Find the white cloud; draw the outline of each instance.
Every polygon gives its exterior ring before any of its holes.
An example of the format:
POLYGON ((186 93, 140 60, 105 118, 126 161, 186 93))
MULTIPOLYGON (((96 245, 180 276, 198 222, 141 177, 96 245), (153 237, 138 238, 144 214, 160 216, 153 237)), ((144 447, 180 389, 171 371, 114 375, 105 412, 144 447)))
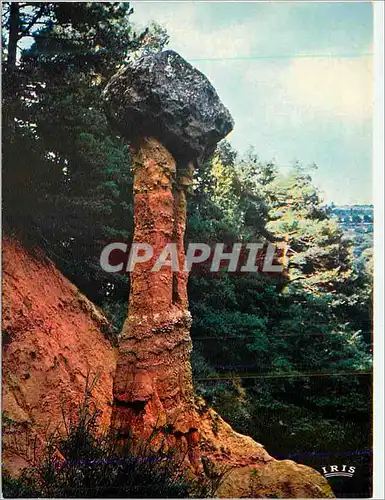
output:
POLYGON ((251 54, 253 37, 249 35, 254 32, 255 26, 251 23, 240 23, 224 26, 217 26, 215 30, 203 29, 200 23, 199 14, 199 4, 192 2, 177 2, 172 10, 172 4, 168 5, 152 3, 147 4, 151 14, 143 8, 135 10, 133 21, 145 25, 152 19, 166 28, 170 38, 169 48, 178 52, 187 59, 215 58, 245 56, 251 54))
POLYGON ((287 87, 287 92, 291 99, 296 102, 308 113, 314 113, 323 115, 330 114, 335 115, 341 119, 360 121, 371 117, 372 111, 372 89, 373 81, 372 62, 370 58, 343 59, 320 58, 316 59, 300 59, 292 59, 288 72, 283 77, 287 87))
MULTIPOLYGON (((197 60, 192 63, 208 76, 221 94, 226 94, 225 86, 234 88, 236 83, 240 91, 246 91, 250 96, 250 101, 259 102, 262 96, 265 102, 264 112, 271 117, 277 125, 290 117, 292 124, 302 125, 306 121, 318 118, 329 120, 335 118, 345 121, 351 120, 358 121, 372 118, 372 85, 373 79, 372 62, 369 57, 352 59, 325 58, 311 58, 276 59, 259 61, 216 61, 208 64, 197 60)), ((258 18, 251 16, 235 23, 217 23, 214 29, 209 30, 201 22, 205 6, 197 2, 153 3, 141 4, 135 11, 133 20, 146 25, 152 18, 167 29, 170 39, 169 48, 174 49, 187 59, 233 58, 272 53, 277 44, 282 47, 290 45, 289 40, 296 37, 296 30, 289 30, 287 26, 291 16, 295 13, 309 10, 295 4, 291 7, 279 8, 273 4, 267 8, 262 4, 258 18)))
POLYGON ((343 122, 363 122, 371 119, 373 103, 373 77, 372 60, 368 57, 351 59, 337 58, 322 58, 293 58, 286 62, 281 60, 264 62, 263 67, 259 65, 254 68, 249 68, 245 76, 251 99, 256 100, 257 95, 264 96, 264 105, 266 114, 278 125, 289 118, 292 125, 302 126, 305 122, 319 120, 324 121, 337 120, 343 122))

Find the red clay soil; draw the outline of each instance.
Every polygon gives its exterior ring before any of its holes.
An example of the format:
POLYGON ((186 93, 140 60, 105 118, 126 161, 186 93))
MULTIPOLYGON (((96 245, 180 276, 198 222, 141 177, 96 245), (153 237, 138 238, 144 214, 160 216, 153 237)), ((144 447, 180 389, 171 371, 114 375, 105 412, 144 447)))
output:
MULTIPOLYGON (((102 412, 101 423, 106 426, 110 423, 113 378, 116 364, 116 352, 102 332, 109 327, 107 320, 87 298, 57 270, 53 264, 42 255, 34 256, 21 247, 15 240, 4 238, 2 248, 3 266, 2 305, 2 319, 3 335, 2 406, 3 414, 20 423, 31 423, 45 436, 47 426, 52 430, 62 419, 61 414, 63 403, 67 411, 69 406, 78 404, 83 398, 87 373, 95 374, 99 370, 103 371, 93 392, 94 402, 102 412)), ((7 435, 4 427, 5 435, 3 442, 3 463, 9 470, 26 463, 14 455, 7 448, 7 435)))

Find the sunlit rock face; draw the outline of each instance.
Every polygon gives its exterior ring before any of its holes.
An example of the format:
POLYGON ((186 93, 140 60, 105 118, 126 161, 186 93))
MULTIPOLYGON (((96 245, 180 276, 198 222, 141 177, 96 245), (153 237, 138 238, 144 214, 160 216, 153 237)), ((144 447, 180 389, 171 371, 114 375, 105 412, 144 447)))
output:
POLYGON ((71 283, 62 274, 40 248, 26 249, 18 240, 3 235, 2 250, 3 279, 2 284, 2 327, 3 331, 2 358, 2 409, 14 424, 2 427, 2 465, 7 472, 18 474, 20 469, 31 464, 35 456, 42 460, 46 444, 53 432, 64 432, 63 411, 67 419, 74 418, 84 398, 87 376, 91 381, 96 374, 100 375, 91 395, 92 403, 101 413, 99 420, 100 430, 110 427, 113 380, 116 369, 116 352, 105 336, 112 328, 100 310, 93 304, 71 283), (27 442, 32 442, 33 453, 25 453, 27 442))
POLYGON ((217 142, 227 135, 233 128, 234 122, 228 110, 221 102, 214 88, 206 77, 175 52, 170 50, 138 58, 126 66, 111 79, 103 94, 108 115, 122 135, 131 139, 143 137, 156 137, 171 153, 178 162, 181 158, 191 160, 199 157, 203 158, 209 156, 215 149, 217 142))

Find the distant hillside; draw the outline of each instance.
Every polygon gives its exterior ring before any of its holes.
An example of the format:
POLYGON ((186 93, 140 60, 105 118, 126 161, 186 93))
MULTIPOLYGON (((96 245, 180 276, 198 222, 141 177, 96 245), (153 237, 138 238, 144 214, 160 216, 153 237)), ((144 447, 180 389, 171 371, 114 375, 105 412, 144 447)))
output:
POLYGON ((339 218, 340 222, 345 224, 362 222, 367 224, 369 223, 373 223, 373 205, 343 205, 341 206, 332 206, 332 213, 339 218))
POLYGON ((373 232, 374 214, 373 205, 344 205, 338 206, 332 205, 332 214, 337 217, 347 239, 351 240, 354 246, 353 253, 358 258, 363 257, 366 259, 368 254, 367 250, 373 248, 373 232))

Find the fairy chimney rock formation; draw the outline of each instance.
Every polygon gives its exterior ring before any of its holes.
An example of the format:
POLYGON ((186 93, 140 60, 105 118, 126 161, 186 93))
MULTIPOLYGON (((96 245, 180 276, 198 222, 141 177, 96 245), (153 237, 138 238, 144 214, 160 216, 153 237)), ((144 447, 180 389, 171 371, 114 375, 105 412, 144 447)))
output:
POLYGON ((114 385, 114 402, 112 425, 123 436, 130 435, 146 437, 156 428, 166 436, 171 446, 175 444, 187 453, 193 466, 198 467, 199 419, 195 409, 190 360, 191 344, 190 331, 191 317, 188 309, 187 288, 187 274, 184 270, 184 238, 186 219, 186 191, 191 181, 196 160, 209 157, 214 151, 217 143, 234 128, 231 115, 221 102, 215 90, 206 77, 173 51, 166 51, 139 58, 123 68, 112 78, 103 93, 107 114, 114 127, 130 142, 133 151, 134 187, 134 243, 147 244, 153 248, 153 257, 146 262, 136 264, 132 272, 128 316, 123 328, 114 385), (168 243, 176 245, 179 268, 178 272, 167 265, 153 271, 154 262, 168 243))

